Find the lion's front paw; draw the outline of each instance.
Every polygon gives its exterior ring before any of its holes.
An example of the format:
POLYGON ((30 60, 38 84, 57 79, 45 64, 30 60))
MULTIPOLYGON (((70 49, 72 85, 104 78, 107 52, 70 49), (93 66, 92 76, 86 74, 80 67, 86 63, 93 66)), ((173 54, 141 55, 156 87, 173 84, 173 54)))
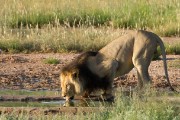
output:
POLYGON ((72 101, 68 101, 70 100, 66 101, 65 102, 63 105, 63 107, 73 107, 74 106, 74 102, 72 101))
POLYGON ((104 101, 114 101, 114 96, 111 94, 104 94, 99 97, 104 101))

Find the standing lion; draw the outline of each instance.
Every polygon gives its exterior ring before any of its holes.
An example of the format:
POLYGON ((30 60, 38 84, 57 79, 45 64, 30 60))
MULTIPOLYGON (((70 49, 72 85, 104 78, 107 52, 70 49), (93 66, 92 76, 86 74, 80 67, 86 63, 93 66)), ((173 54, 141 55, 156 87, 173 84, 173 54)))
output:
POLYGON ((135 67, 137 71, 138 79, 138 86, 140 89, 145 85, 151 83, 150 76, 149 78, 148 68, 150 64, 152 58, 157 49, 158 44, 160 47, 162 52, 165 74, 165 75, 171 90, 174 90, 170 83, 168 75, 167 68, 165 49, 164 45, 161 39, 155 34, 147 31, 139 30, 140 31, 135 31, 125 35, 119 38, 114 40, 104 47, 97 52, 86 52, 82 54, 73 61, 65 66, 62 70, 60 75, 62 92, 62 96, 66 98, 67 102, 68 100, 73 99, 74 95, 78 95, 87 96, 92 92, 98 89, 103 89, 104 91, 103 96, 112 96, 112 87, 114 78, 125 74, 132 70, 135 67))

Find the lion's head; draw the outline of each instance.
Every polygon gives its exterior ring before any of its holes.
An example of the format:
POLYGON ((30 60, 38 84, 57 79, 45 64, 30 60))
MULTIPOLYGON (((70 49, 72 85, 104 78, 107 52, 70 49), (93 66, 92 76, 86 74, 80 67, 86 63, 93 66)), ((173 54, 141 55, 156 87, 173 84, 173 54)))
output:
POLYGON ((74 98, 75 94, 81 94, 83 90, 81 83, 80 81, 79 83, 79 79, 78 75, 79 73, 77 69, 76 70, 66 71, 65 70, 61 72, 60 77, 61 82, 62 96, 67 99, 65 100, 68 101, 74 98))
POLYGON ((93 57, 96 56, 97 52, 92 52, 88 51, 90 52, 86 52, 77 57, 77 58, 68 64, 63 67, 60 74, 61 86, 62 92, 62 96, 66 98, 66 101, 68 101, 72 99, 75 95, 79 95, 84 96, 82 95, 88 91, 89 92, 90 92, 95 88, 96 88, 101 84, 98 82, 102 81, 101 78, 96 75, 97 74, 92 73, 89 67, 88 61, 89 57, 93 57))

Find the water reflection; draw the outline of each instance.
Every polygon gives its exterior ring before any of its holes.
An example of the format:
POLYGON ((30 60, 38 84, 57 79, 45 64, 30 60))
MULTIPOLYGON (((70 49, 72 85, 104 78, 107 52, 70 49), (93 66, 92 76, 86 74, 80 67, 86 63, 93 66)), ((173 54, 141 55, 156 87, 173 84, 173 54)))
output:
POLYGON ((55 105, 59 104, 60 106, 69 107, 96 107, 105 106, 109 106, 113 105, 114 102, 112 101, 96 101, 88 99, 89 100, 85 99, 78 99, 80 100, 65 101, 66 100, 54 101, 46 102, 42 102, 42 104, 49 104, 50 105, 57 104, 55 105))

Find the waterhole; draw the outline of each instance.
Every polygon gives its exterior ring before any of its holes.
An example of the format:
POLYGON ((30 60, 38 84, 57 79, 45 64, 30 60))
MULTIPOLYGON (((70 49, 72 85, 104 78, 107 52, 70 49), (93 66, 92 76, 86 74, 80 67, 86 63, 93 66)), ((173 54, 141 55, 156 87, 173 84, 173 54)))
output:
POLYGON ((83 100, 74 100, 70 102, 65 102, 65 100, 59 100, 57 101, 48 101, 34 102, 30 102, 14 101, 4 101, 0 102, 0 107, 60 107, 65 106, 80 107, 96 107, 105 106, 109 106, 113 104, 112 102, 105 102, 99 101, 83 100))
POLYGON ((94 107, 105 106, 109 106, 113 104, 112 101, 100 101, 95 97, 91 99, 82 99, 84 100, 77 98, 75 99, 70 102, 66 102, 61 96, 60 98, 60 92, 58 91, 39 91, 21 90, 1 90, 0 93, 0 107, 59 107, 66 106, 83 107, 94 107))

